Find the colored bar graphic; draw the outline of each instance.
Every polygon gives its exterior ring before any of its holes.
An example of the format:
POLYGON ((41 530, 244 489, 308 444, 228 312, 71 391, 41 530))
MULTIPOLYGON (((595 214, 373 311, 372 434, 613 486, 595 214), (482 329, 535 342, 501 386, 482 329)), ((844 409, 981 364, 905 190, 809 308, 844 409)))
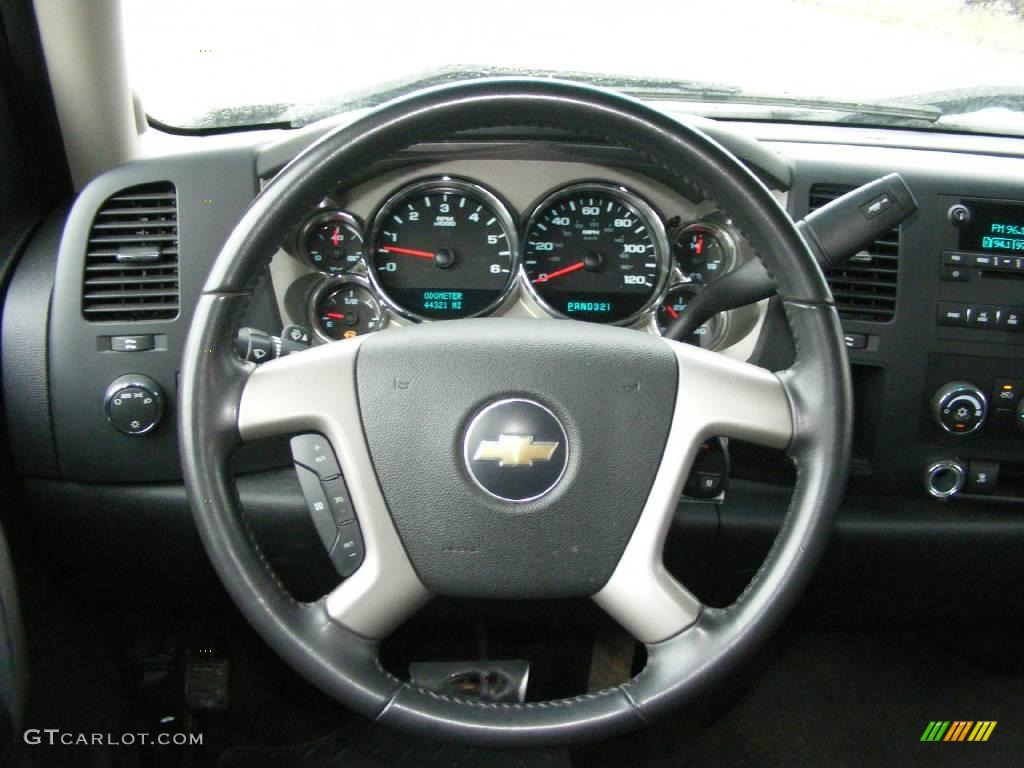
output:
POLYGON ((968 741, 987 741, 998 721, 978 721, 968 737, 968 741))
POLYGON ((973 725, 973 721, 954 721, 951 726, 946 736, 943 741, 963 741, 969 731, 970 727, 973 725))
POLYGON ((940 741, 950 725, 949 721, 930 721, 921 737, 920 741, 940 741))
POLYGON ((978 742, 988 741, 998 721, 930 721, 920 738, 920 742, 961 742, 965 741, 978 742))

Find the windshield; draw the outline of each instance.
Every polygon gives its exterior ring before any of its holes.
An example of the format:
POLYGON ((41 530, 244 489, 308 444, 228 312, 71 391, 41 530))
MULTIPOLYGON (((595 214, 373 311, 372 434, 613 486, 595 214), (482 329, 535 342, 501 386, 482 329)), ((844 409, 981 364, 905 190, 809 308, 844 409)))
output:
POLYGON ((607 86, 693 112, 715 117, 852 123, 1024 135, 1024 0, 716 0, 699 4, 644 0, 574 3, 526 0, 500 5, 479 0, 449 0, 433 6, 398 3, 344 3, 327 1, 199 0, 123 0, 130 77, 152 122, 179 129, 214 130, 270 125, 291 127, 378 103, 427 85, 480 76, 518 74, 563 77, 607 86))

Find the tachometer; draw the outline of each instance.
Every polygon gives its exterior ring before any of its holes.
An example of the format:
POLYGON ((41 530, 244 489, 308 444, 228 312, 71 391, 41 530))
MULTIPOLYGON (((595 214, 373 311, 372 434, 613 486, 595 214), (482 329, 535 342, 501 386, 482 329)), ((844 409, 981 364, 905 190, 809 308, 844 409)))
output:
POLYGON ((660 219, 644 201, 622 188, 604 184, 580 184, 557 192, 537 206, 526 231, 523 262, 526 280, 537 300, 552 312, 570 318, 612 324, 628 324, 653 308, 663 291, 669 273, 667 239, 660 219))
POLYGON ((414 320, 459 318, 485 314, 498 306, 513 288, 518 262, 518 243, 511 215, 498 198, 478 185, 446 178, 417 183, 403 189, 387 201, 375 218, 371 243, 368 272, 374 286, 396 312, 414 320))

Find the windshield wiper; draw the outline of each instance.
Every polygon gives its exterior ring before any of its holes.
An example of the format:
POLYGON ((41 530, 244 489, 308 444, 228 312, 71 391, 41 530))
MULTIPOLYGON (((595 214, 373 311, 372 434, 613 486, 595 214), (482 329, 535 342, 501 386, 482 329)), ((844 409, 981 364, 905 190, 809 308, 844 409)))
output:
POLYGON ((1000 108, 1024 112, 1024 87, 990 86, 976 87, 927 92, 899 98, 900 103, 913 104, 931 107, 937 110, 943 115, 964 115, 992 108, 1000 108))

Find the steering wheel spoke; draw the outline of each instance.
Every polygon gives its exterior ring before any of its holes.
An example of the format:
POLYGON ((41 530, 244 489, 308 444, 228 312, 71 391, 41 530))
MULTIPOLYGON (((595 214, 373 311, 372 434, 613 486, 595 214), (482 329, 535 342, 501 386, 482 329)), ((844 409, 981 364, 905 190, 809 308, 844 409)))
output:
POLYGON ((793 422, 789 402, 782 382, 769 371, 688 345, 666 340, 672 347, 679 365, 679 385, 666 448, 645 506, 620 561, 608 582, 592 599, 643 643, 656 643, 676 635, 694 623, 702 607, 699 600, 667 572, 663 562, 663 550, 675 507, 700 445, 712 435, 742 439, 775 448, 786 448, 792 436, 793 422))
POLYGON ((357 570, 322 600, 330 619, 370 640, 384 638, 431 598, 413 568, 393 524, 374 472, 360 422, 355 381, 355 363, 361 337, 340 343, 325 345, 264 364, 253 371, 244 387, 239 405, 238 430, 244 441, 281 434, 313 431, 324 435, 333 448, 347 486, 365 548, 364 560, 357 570))

